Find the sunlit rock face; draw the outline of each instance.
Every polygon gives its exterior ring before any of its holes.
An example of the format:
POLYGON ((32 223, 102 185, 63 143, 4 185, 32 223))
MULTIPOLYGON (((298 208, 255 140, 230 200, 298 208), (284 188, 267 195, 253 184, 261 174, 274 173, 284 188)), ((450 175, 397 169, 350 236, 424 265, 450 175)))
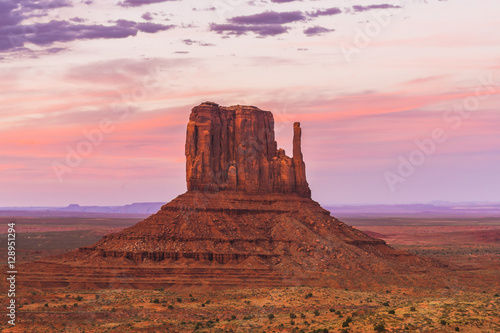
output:
POLYGON ((223 107, 211 102, 206 102, 192 109, 187 129, 186 142, 186 174, 188 190, 235 191, 250 193, 296 193, 302 196, 310 197, 311 193, 306 179, 305 166, 301 150, 301 132, 300 123, 294 123, 293 154, 292 158, 288 157, 282 149, 277 149, 274 130, 274 121, 272 113, 252 106, 239 106, 223 107))

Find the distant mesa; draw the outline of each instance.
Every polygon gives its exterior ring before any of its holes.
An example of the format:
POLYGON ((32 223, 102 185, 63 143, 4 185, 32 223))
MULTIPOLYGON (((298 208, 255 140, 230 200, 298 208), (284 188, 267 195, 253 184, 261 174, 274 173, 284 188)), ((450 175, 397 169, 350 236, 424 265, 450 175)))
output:
POLYGON ((293 148, 292 157, 286 156, 284 149, 279 149, 275 140, 273 113, 251 106, 237 106, 224 107, 212 102, 206 102, 192 109, 187 128, 185 149, 187 192, 161 207, 159 211, 133 226, 106 236, 94 245, 57 257, 51 257, 25 268, 22 284, 40 287, 103 288, 151 288, 166 287, 177 288, 207 286, 214 288, 316 284, 344 287, 384 287, 386 283, 416 281, 410 276, 411 272, 430 272, 440 264, 393 249, 382 240, 374 238, 337 220, 311 198, 301 146, 302 130, 299 123, 294 123, 293 148))
POLYGON ((77 204, 71 204, 65 207, 56 209, 54 210, 58 212, 78 213, 95 214, 99 213, 104 214, 120 214, 124 215, 129 214, 141 215, 151 214, 157 211, 162 205, 162 203, 156 203, 152 202, 150 203, 147 202, 143 203, 135 203, 122 206, 81 206, 77 204))

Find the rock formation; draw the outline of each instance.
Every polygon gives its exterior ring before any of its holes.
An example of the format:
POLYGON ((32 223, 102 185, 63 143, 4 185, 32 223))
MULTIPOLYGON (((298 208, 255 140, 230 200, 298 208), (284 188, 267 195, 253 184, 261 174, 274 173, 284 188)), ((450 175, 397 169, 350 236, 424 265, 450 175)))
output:
POLYGON ((293 158, 286 156, 284 150, 278 149, 274 134, 274 120, 271 112, 261 110, 255 107, 245 106, 222 107, 215 103, 207 102, 195 107, 192 111, 187 128, 186 143, 186 174, 188 191, 196 190, 203 191, 235 191, 249 193, 296 193, 309 198, 311 193, 305 177, 305 165, 303 161, 301 149, 301 134, 300 123, 294 123, 293 158))
POLYGON ((300 284, 324 282, 344 287, 366 283, 385 277, 386 281, 397 279, 399 272, 427 269, 431 266, 426 260, 392 249, 381 240, 373 238, 337 220, 310 197, 301 147, 301 128, 299 123, 294 123, 293 150, 291 159, 275 142, 273 114, 250 106, 222 107, 214 103, 207 102, 193 108, 189 119, 185 146, 187 191, 162 207, 160 211, 135 225, 120 232, 108 235, 95 244, 60 257, 50 258, 26 268, 22 283, 42 287, 62 286, 107 288, 113 287, 151 288, 177 286, 210 285, 215 287, 300 284))

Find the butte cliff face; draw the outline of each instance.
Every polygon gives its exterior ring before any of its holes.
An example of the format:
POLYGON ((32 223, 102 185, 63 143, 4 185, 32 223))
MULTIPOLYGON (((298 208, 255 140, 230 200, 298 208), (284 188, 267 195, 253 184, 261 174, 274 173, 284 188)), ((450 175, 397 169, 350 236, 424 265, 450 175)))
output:
POLYGON ((310 197, 311 193, 306 179, 305 168, 301 150, 301 134, 300 123, 294 123, 293 158, 286 156, 284 150, 277 148, 274 131, 274 121, 272 113, 249 106, 240 106, 222 107, 214 103, 207 102, 193 108, 187 128, 186 143, 186 174, 188 191, 196 190, 201 191, 235 191, 247 193, 296 193, 302 196, 310 197))
POLYGON ((43 287, 56 287, 60 286, 102 288, 117 287, 148 288, 210 285, 215 287, 304 284, 322 282, 344 287, 367 285, 374 286, 375 281, 393 281, 404 271, 406 283, 409 278, 407 273, 415 269, 422 271, 430 268, 431 264, 425 260, 393 249, 380 240, 371 237, 337 220, 310 197, 301 147, 301 128, 299 123, 294 123, 293 156, 289 158, 282 149, 278 149, 274 134, 274 121, 271 112, 248 106, 222 107, 214 103, 206 102, 192 109, 187 127, 186 148, 186 171, 188 191, 162 207, 160 211, 135 225, 120 232, 108 235, 93 245, 59 257, 50 258, 25 268, 22 284, 43 287))

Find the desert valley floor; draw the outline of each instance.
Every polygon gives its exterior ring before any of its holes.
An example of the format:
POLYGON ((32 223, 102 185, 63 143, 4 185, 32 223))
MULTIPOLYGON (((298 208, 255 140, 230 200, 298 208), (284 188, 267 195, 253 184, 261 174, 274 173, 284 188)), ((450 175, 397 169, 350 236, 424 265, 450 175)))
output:
MULTIPOLYGON (((18 323, 14 328, 2 321, 1 332, 378 332, 500 332, 500 278, 500 218, 471 219, 441 218, 342 218, 348 223, 372 236, 384 239, 392 247, 431 257, 450 264, 454 273, 447 286, 440 289, 410 286, 388 286, 382 289, 370 290, 366 288, 340 289, 301 286, 251 289, 242 285, 240 289, 214 290, 206 287, 146 290, 126 289, 89 290, 19 288, 16 298, 20 306, 17 313, 18 323)), ((121 230, 140 221, 141 217, 4 217, 0 218, 5 225, 10 221, 16 220, 19 250, 17 254, 19 262, 27 262, 92 244, 106 234, 121 230)), ((7 235, 1 234, 2 244, 7 235)), ((3 281, 2 290, 7 286, 3 281)), ((1 259, 5 262, 5 252, 1 259)))

